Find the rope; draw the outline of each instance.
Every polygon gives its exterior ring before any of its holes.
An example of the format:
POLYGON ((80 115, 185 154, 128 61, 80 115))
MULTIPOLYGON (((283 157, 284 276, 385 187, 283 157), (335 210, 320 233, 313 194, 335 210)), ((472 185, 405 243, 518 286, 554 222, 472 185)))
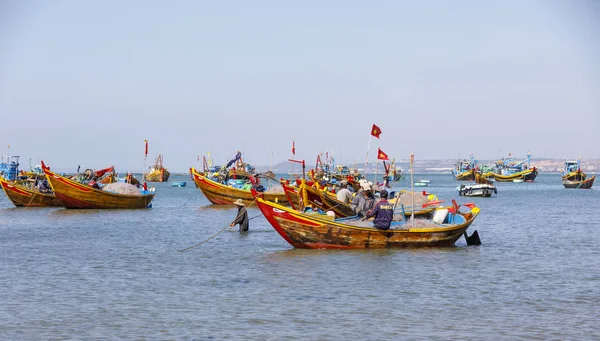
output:
POLYGON ((193 191, 192 195, 190 196, 182 206, 182 207, 186 205, 191 199, 198 191, 193 191))
MULTIPOLYGON (((224 231, 228 228, 232 228, 234 226, 229 226, 232 224, 228 224, 222 229, 205 240, 199 243, 183 249, 179 250, 176 251, 180 252, 184 252, 190 250, 199 246, 207 242, 218 235, 224 231)), ((254 198, 254 200, 248 206, 248 208, 255 203, 255 202, 258 197, 258 196, 254 198)), ((234 221, 240 217, 241 212, 235 217, 234 221)), ((261 215, 259 214, 249 219, 249 221, 261 215)))
POLYGON ((29 206, 37 194, 37 192, 34 192, 34 194, 27 205, 24 207, 29 207, 29 206))

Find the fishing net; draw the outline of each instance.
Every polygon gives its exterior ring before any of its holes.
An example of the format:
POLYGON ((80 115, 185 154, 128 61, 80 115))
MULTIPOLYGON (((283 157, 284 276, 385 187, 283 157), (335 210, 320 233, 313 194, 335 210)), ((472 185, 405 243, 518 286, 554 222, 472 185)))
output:
POLYGON ((108 184, 103 187, 103 190, 109 192, 119 194, 138 196, 141 196, 141 193, 139 189, 135 186, 127 183, 118 182, 114 183, 108 184))
POLYGON ((284 193, 283 187, 280 185, 274 185, 270 187, 264 192, 269 193, 284 193))
MULTIPOLYGON (((399 201, 396 205, 398 208, 402 203, 402 205, 407 206, 412 206, 412 196, 410 192, 400 192, 399 195, 399 199, 397 198, 393 199, 395 202, 395 200, 399 200, 399 201)), ((414 193, 414 203, 416 207, 428 202, 429 201, 426 196, 419 192, 415 192, 417 193, 414 193)))

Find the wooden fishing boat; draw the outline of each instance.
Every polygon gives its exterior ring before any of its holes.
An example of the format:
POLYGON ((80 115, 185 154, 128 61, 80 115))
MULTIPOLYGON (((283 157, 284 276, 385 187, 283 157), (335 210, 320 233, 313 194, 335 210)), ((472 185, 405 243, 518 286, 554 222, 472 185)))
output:
POLYGON ((476 173, 475 179, 475 183, 480 184, 485 184, 492 185, 494 181, 493 180, 493 173, 491 178, 487 178, 483 176, 483 174, 476 173))
POLYGON ((509 153, 509 158, 504 158, 496 163, 496 169, 494 173, 494 179, 499 182, 515 182, 512 180, 519 180, 521 179, 525 182, 533 182, 537 176, 538 172, 536 167, 531 167, 531 153, 527 153, 527 158, 519 162, 515 161, 509 153))
POLYGON ((280 182, 285 194, 288 201, 288 202, 293 209, 300 210, 300 205, 299 188, 300 187, 291 185, 290 182, 282 179, 281 178, 280 182))
POLYGON ((398 248, 415 247, 452 246, 461 236, 466 235, 467 228, 472 224, 480 209, 471 204, 471 211, 467 213, 459 213, 457 209, 450 213, 446 209, 446 215, 440 224, 430 220, 414 220, 420 223, 415 227, 405 221, 393 222, 390 230, 380 230, 367 226, 373 224, 359 220, 345 219, 331 220, 330 215, 306 214, 264 199, 258 196, 257 201, 260 210, 273 227, 288 243, 297 248, 332 249, 398 248))
POLYGON ((32 189, 22 184, 18 184, 17 182, 8 181, 1 177, 0 178, 0 183, 6 195, 16 207, 57 207, 62 205, 53 193, 43 193, 36 189, 32 189))
POLYGON ((475 157, 471 153, 469 161, 465 160, 458 160, 452 172, 456 180, 465 181, 474 181, 475 179, 477 161, 473 158, 475 157))
POLYGON ((565 165, 561 173, 563 181, 567 180, 572 181, 582 181, 586 179, 586 173, 581 170, 580 159, 575 160, 577 161, 565 161, 565 165))
POLYGON ((350 205, 337 200, 337 198, 321 190, 309 185, 304 181, 302 181, 299 187, 299 197, 301 201, 305 203, 305 205, 309 205, 317 207, 324 211, 332 211, 335 213, 335 217, 344 217, 355 216, 356 212, 352 209, 350 205))
MULTIPOLYGON (((211 180, 199 173, 192 167, 190 171, 196 184, 211 203, 219 205, 233 205, 233 202, 237 199, 242 199, 245 205, 249 205, 255 200, 250 191, 230 186, 211 180)), ((266 199, 269 200, 281 203, 287 203, 288 201, 284 192, 282 191, 277 193, 268 191, 264 193, 266 199)))
POLYGON ((136 178, 131 173, 127 173, 124 178, 124 182, 135 186, 138 187, 141 185, 140 181, 136 178))
MULTIPOLYGON (((356 212, 352 208, 350 204, 339 201, 334 193, 320 189, 318 184, 312 185, 304 181, 297 187, 293 187, 288 184, 282 184, 293 209, 302 210, 307 206, 315 207, 325 212, 332 211, 335 213, 335 217, 339 218, 355 216, 356 212)), ((415 193, 415 206, 418 207, 413 214, 418 217, 425 217, 430 216, 435 209, 440 203, 434 195, 430 201, 422 192, 415 193)), ((410 195, 405 195, 409 192, 398 193, 401 198, 402 205, 405 205, 403 213, 409 217, 412 213, 412 207, 407 205, 410 195)), ((389 200, 393 204, 399 198, 397 197, 389 200)))
POLYGON ((537 167, 532 167, 534 168, 524 170, 519 172, 507 174, 507 175, 494 173, 494 177, 495 181, 502 182, 515 182, 514 180, 524 180, 522 181, 515 181, 518 182, 533 182, 538 174, 537 167))
POLYGON ((563 184, 565 188, 573 188, 586 189, 590 189, 593 185, 595 179, 595 175, 590 178, 585 180, 577 181, 567 180, 563 180, 563 184))
POLYGON ((151 167, 148 173, 143 175, 143 179, 148 182, 167 182, 171 173, 167 169, 163 167, 163 158, 162 154, 159 154, 155 161, 155 165, 151 167))
POLYGON ((113 193, 97 189, 91 187, 61 176, 51 171, 47 168, 43 167, 45 173, 49 183, 57 198, 65 208, 71 208, 106 209, 129 209, 148 208, 154 197, 155 193, 136 195, 130 195, 113 193))

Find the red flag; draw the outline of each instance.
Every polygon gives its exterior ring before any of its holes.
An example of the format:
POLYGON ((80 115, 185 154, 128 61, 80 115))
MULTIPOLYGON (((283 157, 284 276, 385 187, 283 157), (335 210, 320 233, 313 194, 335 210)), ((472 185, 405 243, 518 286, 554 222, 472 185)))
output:
POLYGON ((410 158, 410 162, 413 163, 414 163, 414 153, 411 153, 410 158))
POLYGON ((145 157, 147 156, 148 152, 148 141, 146 140, 144 140, 145 146, 145 157))
POLYGON ((380 128, 377 125, 373 124, 371 132, 371 135, 377 138, 379 138, 379 136, 382 132, 380 128))
POLYGON ((386 153, 385 153, 379 148, 378 147, 378 152, 377 159, 382 160, 389 160, 389 159, 386 153))
POLYGON ((295 155, 295 141, 293 141, 292 145, 292 149, 290 150, 292 150, 292 154, 295 155))

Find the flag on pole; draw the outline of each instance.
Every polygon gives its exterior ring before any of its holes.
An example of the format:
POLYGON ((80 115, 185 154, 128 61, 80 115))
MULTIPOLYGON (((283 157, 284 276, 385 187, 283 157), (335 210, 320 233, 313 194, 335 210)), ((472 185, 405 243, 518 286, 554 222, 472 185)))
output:
POLYGON ((379 148, 378 147, 378 152, 377 159, 382 160, 389 160, 388 155, 385 153, 379 148))
POLYGON ((410 158, 411 165, 413 162, 414 164, 414 153, 411 153, 410 158))
POLYGON ((293 141, 292 145, 292 149, 291 150, 293 155, 295 155, 295 141, 293 141))
POLYGON ((145 146, 145 157, 147 156, 148 152, 148 140, 144 140, 145 146))
POLYGON ((371 135, 377 138, 379 138, 379 136, 382 132, 380 128, 377 125, 373 124, 371 132, 371 135))

